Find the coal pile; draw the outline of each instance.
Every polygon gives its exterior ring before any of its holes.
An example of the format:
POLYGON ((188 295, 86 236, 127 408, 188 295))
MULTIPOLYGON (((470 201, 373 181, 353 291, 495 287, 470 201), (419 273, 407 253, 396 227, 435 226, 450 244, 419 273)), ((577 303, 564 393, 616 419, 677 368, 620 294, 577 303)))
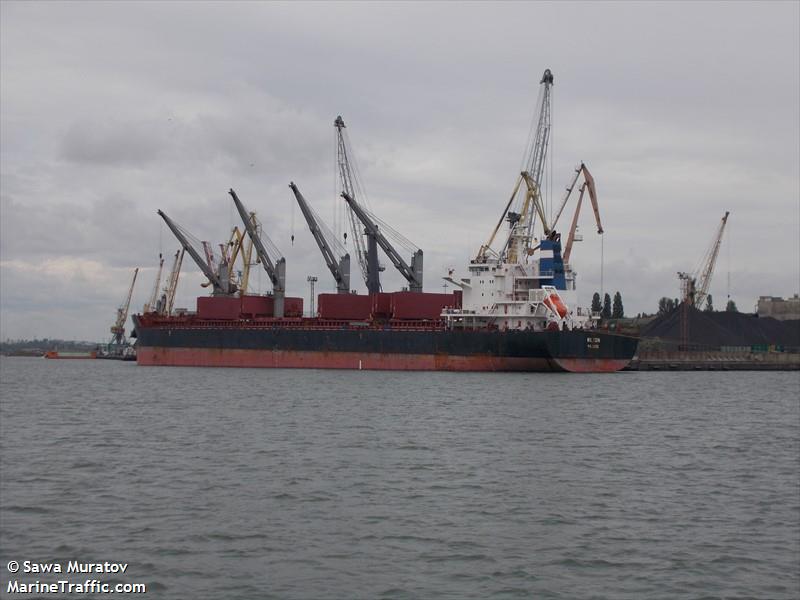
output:
MULTIPOLYGON (((688 330, 688 343, 692 345, 711 347, 735 346, 770 345, 789 347, 800 347, 800 320, 782 321, 771 318, 760 318, 756 315, 734 312, 702 312, 690 306, 687 310, 688 330)), ((680 306, 672 311, 657 318, 642 329, 640 336, 678 342, 682 342, 681 313, 684 309, 680 306)))

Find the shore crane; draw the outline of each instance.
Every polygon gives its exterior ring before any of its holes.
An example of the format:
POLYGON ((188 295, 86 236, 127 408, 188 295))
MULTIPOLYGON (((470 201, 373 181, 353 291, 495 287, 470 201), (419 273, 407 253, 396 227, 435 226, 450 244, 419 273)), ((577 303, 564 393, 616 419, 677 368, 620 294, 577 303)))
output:
POLYGON ((474 262, 486 262, 488 255, 492 254, 510 263, 518 262, 523 256, 532 254, 533 227, 537 214, 541 222, 546 236, 551 237, 553 233, 552 228, 548 223, 542 202, 541 185, 547 151, 550 140, 550 99, 553 82, 553 73, 546 68, 540 82, 539 93, 536 103, 536 128, 525 151, 526 157, 523 170, 519 175, 510 197, 489 239, 479 249, 474 262), (508 221, 511 229, 500 253, 491 248, 504 220, 508 221), (521 189, 525 189, 522 200, 516 200, 521 189))
POLYGON ((256 250, 257 256, 273 285, 274 309, 274 317, 283 317, 285 300, 285 259, 275 245, 268 237, 261 232, 254 214, 247 211, 234 190, 230 188, 229 192, 244 224, 247 232, 256 250), (273 260, 267 251, 264 240, 269 244, 271 252, 277 257, 273 260))
POLYGON ((679 272, 678 276, 681 283, 681 292, 682 300, 685 304, 698 307, 702 307, 708 296, 708 292, 729 214, 727 210, 720 222, 710 245, 701 259, 699 266, 691 273, 679 272))
MULTIPOLYGON (((229 272, 231 280, 237 284, 239 296, 247 295, 248 291, 253 245, 252 239, 244 232, 240 231, 238 227, 234 226, 227 246, 222 245, 222 250, 230 267, 229 272), (241 257, 242 265, 242 270, 238 272, 238 282, 236 278, 235 264, 238 257, 241 257)), ((255 213, 250 212, 250 219, 256 224, 255 217, 255 213)))
POLYGON ((350 208, 363 224, 371 251, 375 256, 368 257, 373 264, 377 263, 377 245, 381 248, 404 278, 408 281, 410 292, 422 292, 423 284, 423 253, 421 249, 416 249, 412 256, 410 266, 406 263, 379 228, 374 216, 370 214, 362 207, 346 192, 342 192, 342 196, 350 208))
POLYGON ((114 324, 110 329, 112 336, 111 342, 109 344, 109 349, 114 348, 120 349, 126 345, 125 331, 124 328, 127 320, 129 308, 135 283, 139 269, 135 268, 133 274, 132 280, 127 294, 121 306, 117 309, 116 320, 114 324))
POLYGON ((555 78, 550 70, 546 68, 540 81, 540 90, 537 100, 535 129, 526 148, 524 168, 518 176, 510 198, 497 224, 486 243, 480 247, 474 262, 486 262, 490 253, 510 263, 517 263, 524 255, 532 253, 531 245, 535 220, 537 215, 541 221, 545 236, 553 237, 553 228, 548 223, 543 204, 541 188, 551 129, 551 89, 555 78), (504 219, 510 224, 510 231, 501 251, 497 253, 491 248, 504 219), (521 190, 525 191, 521 199, 517 200, 521 190))
POLYGON ((596 189, 593 177, 584 163, 582 161, 575 171, 575 175, 567 188, 559 210, 550 227, 554 229, 581 174, 583 175, 584 180, 579 191, 579 197, 569 231, 568 238, 564 248, 563 257, 564 262, 569 262, 569 260, 574 242, 577 241, 576 235, 578 220, 585 192, 588 190, 590 199, 592 206, 597 227, 597 233, 601 235, 604 233, 600 217, 596 189))
POLYGON ((303 196, 293 181, 289 185, 293 192, 311 232, 336 283, 338 294, 350 294, 350 256, 339 242, 335 238, 303 196), (340 256, 338 260, 331 245, 335 244, 340 256))
POLYGON ((223 258, 219 265, 214 265, 213 256, 210 250, 210 246, 207 242, 202 244, 207 254, 207 260, 203 258, 188 238, 189 234, 173 221, 162 210, 156 211, 162 218, 181 244, 183 248, 191 257, 212 286, 212 295, 217 296, 227 296, 236 292, 236 285, 231 280, 229 274, 229 266, 223 258))
POLYGON ((158 314, 164 316, 168 316, 172 313, 183 257, 185 252, 184 248, 180 248, 175 254, 170 274, 166 281, 160 297, 156 305, 155 309, 158 314))
POLYGON ((161 253, 159 253, 159 265, 152 292, 149 301, 144 305, 143 310, 144 313, 155 311, 156 307, 158 294, 164 262, 164 259, 161 253))

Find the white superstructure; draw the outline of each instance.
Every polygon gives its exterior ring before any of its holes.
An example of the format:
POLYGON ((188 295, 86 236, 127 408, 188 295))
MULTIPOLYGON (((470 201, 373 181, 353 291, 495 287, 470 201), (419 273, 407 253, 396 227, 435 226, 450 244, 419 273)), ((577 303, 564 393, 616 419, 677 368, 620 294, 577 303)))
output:
MULTIPOLYGON (((548 328, 589 328, 599 315, 592 315, 588 308, 578 306, 574 272, 567 267, 564 274, 565 289, 559 289, 553 284, 554 270, 541 268, 553 259, 540 255, 553 254, 553 249, 533 252, 529 261, 512 263, 493 257, 483 261, 473 260, 468 264, 469 277, 456 279, 451 274, 444 278, 462 290, 462 308, 446 310, 442 315, 449 327, 495 327, 502 330, 514 329, 541 330, 548 328)), ((554 261, 559 263, 560 255, 554 261)))
POLYGON ((531 330, 588 328, 599 316, 577 305, 576 274, 568 263, 573 243, 581 238, 576 235, 577 221, 584 193, 588 189, 597 221, 598 233, 602 233, 593 179, 583 163, 578 167, 554 220, 549 225, 541 198, 540 187, 550 134, 550 89, 553 84, 553 76, 549 69, 543 73, 537 105, 537 113, 527 153, 526 169, 520 173, 510 199, 491 235, 468 266, 469 276, 457 279, 450 273, 444 279, 462 290, 462 305, 460 309, 449 309, 441 313, 449 327, 487 327, 505 330, 531 330), (555 230, 555 226, 581 173, 585 176, 563 256, 560 235, 555 230), (499 250, 492 248, 505 221, 509 225, 503 245, 499 250), (534 236, 537 223, 542 227, 541 240, 534 236))

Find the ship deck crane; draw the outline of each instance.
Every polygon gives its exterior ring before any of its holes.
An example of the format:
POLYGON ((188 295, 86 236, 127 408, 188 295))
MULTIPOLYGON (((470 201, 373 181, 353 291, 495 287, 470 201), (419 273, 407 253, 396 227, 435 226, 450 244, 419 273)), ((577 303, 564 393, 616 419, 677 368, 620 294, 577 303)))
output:
MULTIPOLYGON (((183 248, 191 257, 212 285, 213 295, 218 296, 225 296, 233 294, 236 290, 236 286, 231 281, 228 272, 228 265, 223 261, 216 270, 208 262, 214 262, 205 260, 194 247, 180 226, 173 222, 163 211, 159 210, 157 212, 162 218, 181 244, 183 248)), ((207 251, 209 246, 204 244, 207 251)))
POLYGON ((380 230, 373 216, 368 213, 346 192, 342 192, 342 196, 364 226, 366 235, 369 242, 380 246, 400 273, 409 282, 409 290, 413 292, 422 292, 423 282, 423 252, 419 248, 413 253, 410 266, 405 262, 386 237, 380 230))
MULTIPOLYGON (((365 232, 359 224, 359 220, 354 211, 349 208, 348 217, 356 256, 368 293, 373 294, 380 292, 381 288, 380 277, 380 272, 384 270, 378 260, 377 246, 375 238, 367 235, 365 244, 365 232)), ((341 116, 337 116, 334 123, 337 133, 337 168, 341 194, 345 193, 357 202, 362 202, 355 188, 363 190, 351 164, 349 143, 344 131, 346 126, 341 116)))
POLYGON ((581 174, 583 174, 584 180, 580 188, 578 201, 570 228, 567 241, 564 248, 563 257, 564 262, 568 262, 570 257, 573 245, 576 240, 576 231, 584 194, 588 190, 590 199, 592 206, 597 227, 598 234, 602 235, 604 232, 601 222, 597 197, 596 189, 593 177, 583 162, 576 168, 575 175, 567 188, 559 210, 555 217, 551 226, 554 229, 581 174))
POLYGON ((331 236, 326 236, 322 229, 324 225, 319 217, 305 199, 293 181, 289 183, 311 232, 336 283, 338 294, 350 294, 350 256, 342 247, 336 248, 341 252, 338 260, 330 244, 341 245, 331 236))
MULTIPOLYGON (((229 192, 244 224, 247 232, 256 250, 258 258, 271 281, 273 286, 274 308, 274 317, 284 317, 285 289, 285 258, 281 256, 274 261, 269 255, 255 221, 254 214, 247 211, 232 188, 229 192)), ((280 254, 276 246, 266 237, 275 254, 280 254)))
POLYGON ((681 281, 681 292, 683 302, 689 305, 701 307, 707 298, 710 285, 728 217, 730 211, 726 211, 717 229, 710 245, 704 254, 697 269, 693 273, 679 272, 678 276, 681 281))
POLYGON ((123 303, 117 310, 116 320, 114 325, 110 329, 113 336, 109 346, 119 348, 125 345, 126 341, 124 327, 127 320, 129 308, 135 283, 139 269, 135 267, 133 274, 132 280, 127 294, 123 303))
POLYGON ((520 172, 510 198, 488 240, 478 251, 475 262, 486 262, 489 253, 497 254, 510 263, 518 262, 524 254, 530 254, 534 223, 537 215, 541 221, 545 236, 553 236, 553 228, 548 222, 542 201, 541 187, 551 128, 551 90, 554 80, 551 70, 546 68, 540 81, 540 90, 537 102, 535 129, 526 150, 526 159, 524 163, 524 170, 520 172), (510 232, 499 255, 491 248, 504 220, 509 222, 510 232), (521 200, 517 200, 519 192, 524 189, 524 194, 521 200))
POLYGON ((155 310, 157 301, 164 261, 162 254, 159 254, 159 265, 157 275, 149 301, 144 305, 143 312, 147 313, 155 310))

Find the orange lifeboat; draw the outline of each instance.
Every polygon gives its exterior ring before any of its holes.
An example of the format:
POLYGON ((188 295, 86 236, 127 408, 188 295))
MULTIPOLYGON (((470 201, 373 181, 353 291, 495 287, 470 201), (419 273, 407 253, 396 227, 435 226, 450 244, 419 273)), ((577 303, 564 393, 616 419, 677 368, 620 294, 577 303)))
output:
POLYGON ((548 297, 545 298, 544 303, 546 306, 558 314, 562 319, 566 317, 568 311, 567 307, 561 299, 559 295, 555 293, 551 293, 548 297))

